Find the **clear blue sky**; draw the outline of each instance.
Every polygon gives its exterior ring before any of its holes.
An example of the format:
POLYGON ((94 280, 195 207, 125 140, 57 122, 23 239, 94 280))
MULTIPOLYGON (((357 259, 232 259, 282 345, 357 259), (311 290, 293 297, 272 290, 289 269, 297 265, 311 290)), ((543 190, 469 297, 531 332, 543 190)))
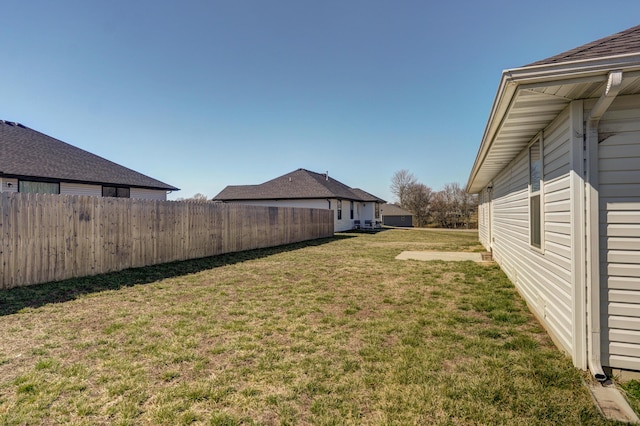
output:
POLYGON ((21 123, 182 189, 169 197, 189 197, 199 192, 212 197, 227 185, 257 184, 300 168, 329 174, 349 186, 358 187, 393 202, 389 187, 394 171, 407 168, 423 183, 438 191, 447 182, 466 184, 503 69, 518 67, 639 24, 640 1, 514 1, 340 0, 206 0, 12 1, 2 2, 0 38, 3 54, 0 63, 0 118, 21 123))

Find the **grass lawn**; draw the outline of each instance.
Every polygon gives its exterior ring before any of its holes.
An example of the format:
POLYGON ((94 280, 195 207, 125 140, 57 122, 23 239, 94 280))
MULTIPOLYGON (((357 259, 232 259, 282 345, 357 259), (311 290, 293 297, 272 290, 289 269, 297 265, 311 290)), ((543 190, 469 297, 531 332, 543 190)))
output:
POLYGON ((339 234, 334 238, 279 248, 234 254, 0 292, 0 424, 132 424, 287 425, 564 424, 607 424, 595 408, 580 373, 572 367, 571 360, 557 350, 498 267, 466 262, 395 261, 394 257, 402 250, 442 250, 481 251, 476 233, 417 230, 388 230, 376 233, 339 234))

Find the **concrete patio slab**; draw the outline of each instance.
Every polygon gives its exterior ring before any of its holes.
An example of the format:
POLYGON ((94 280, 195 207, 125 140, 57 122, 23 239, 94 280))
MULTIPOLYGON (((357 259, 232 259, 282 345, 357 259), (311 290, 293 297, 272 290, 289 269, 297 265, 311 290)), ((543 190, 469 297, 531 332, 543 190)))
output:
POLYGON ((640 420, 631 408, 628 403, 617 388, 612 385, 608 386, 604 386, 600 384, 590 384, 589 388, 599 408, 607 419, 614 420, 627 423, 638 424, 640 420))

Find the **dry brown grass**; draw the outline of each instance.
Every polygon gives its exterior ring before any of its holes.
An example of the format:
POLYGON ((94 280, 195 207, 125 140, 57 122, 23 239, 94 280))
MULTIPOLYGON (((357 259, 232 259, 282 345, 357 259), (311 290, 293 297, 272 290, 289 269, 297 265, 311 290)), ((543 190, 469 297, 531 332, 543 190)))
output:
POLYGON ((0 301, 0 424, 266 424, 604 424, 569 360, 557 351, 498 268, 471 263, 396 261, 393 257, 406 248, 429 247, 444 250, 480 250, 473 233, 396 230, 370 234, 345 234, 319 242, 174 264, 6 292, 0 301))

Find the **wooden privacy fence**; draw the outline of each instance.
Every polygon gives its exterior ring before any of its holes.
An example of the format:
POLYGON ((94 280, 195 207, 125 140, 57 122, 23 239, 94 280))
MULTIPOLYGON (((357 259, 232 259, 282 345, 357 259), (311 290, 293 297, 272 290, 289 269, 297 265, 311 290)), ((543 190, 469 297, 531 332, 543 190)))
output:
POLYGON ((226 253, 274 246, 332 236, 334 231, 333 212, 329 210, 298 208, 251 206, 235 204, 201 203, 38 194, 0 193, 0 288, 5 289, 162 263, 211 256, 226 253))

